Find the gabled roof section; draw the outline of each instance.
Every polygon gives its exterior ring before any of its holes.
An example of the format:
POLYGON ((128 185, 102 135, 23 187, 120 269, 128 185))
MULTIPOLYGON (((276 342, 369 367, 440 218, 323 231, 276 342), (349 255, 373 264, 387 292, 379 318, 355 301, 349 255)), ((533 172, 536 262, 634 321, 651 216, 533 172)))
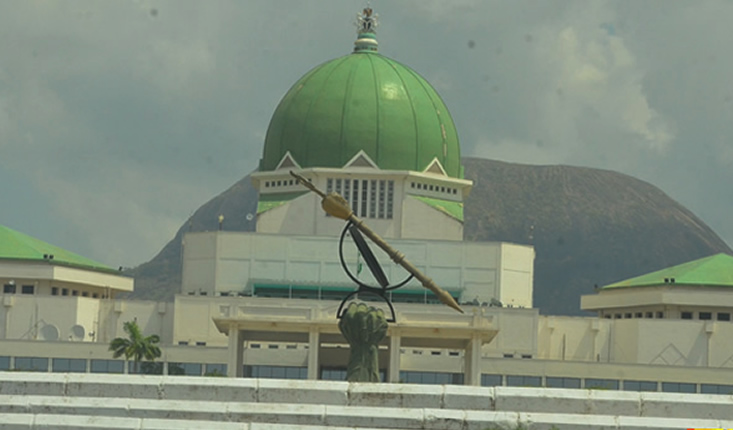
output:
POLYGON ((423 172, 424 173, 430 173, 439 175, 444 176, 448 176, 445 170, 439 160, 435 157, 426 168, 423 172))
POLYGON ((602 287, 606 289, 650 286, 667 285, 706 286, 720 286, 733 287, 733 256, 723 253, 722 253, 674 266, 644 275, 615 283, 602 287))
POLYGON ((257 215, 262 213, 283 205, 295 199, 308 193, 308 191, 304 191, 300 192, 282 193, 264 194, 260 194, 258 202, 257 215))
POLYGON ((291 155, 290 151, 287 151, 286 153, 278 164, 275 170, 290 168, 300 169, 301 167, 300 166, 291 155))
POLYGON ((42 241, 4 226, 0 226, 0 260, 39 261, 48 262, 52 264, 77 267, 109 272, 113 272, 117 273, 117 270, 103 264, 42 241))
POLYGON ((364 167, 378 169, 380 168, 377 165, 368 155, 364 150, 360 150, 357 154, 348 161, 344 166, 344 168, 357 167, 364 167))
POLYGON ((412 197, 457 220, 462 222, 464 221, 463 206, 462 202, 451 201, 421 196, 413 196, 412 197))

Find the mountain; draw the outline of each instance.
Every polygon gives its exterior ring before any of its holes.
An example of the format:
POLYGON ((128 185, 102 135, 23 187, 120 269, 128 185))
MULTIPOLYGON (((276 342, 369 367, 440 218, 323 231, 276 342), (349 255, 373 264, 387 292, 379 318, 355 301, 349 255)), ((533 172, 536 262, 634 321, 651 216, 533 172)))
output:
MULTIPOLYGON (((600 286, 720 252, 733 253, 729 247, 703 222, 691 212, 652 185, 629 176, 610 171, 580 167, 523 165, 476 158, 463 158, 466 178, 474 181, 474 187, 465 203, 465 240, 500 241, 534 245, 536 252, 534 290, 534 304, 545 314, 580 315, 579 295, 593 293, 595 284, 600 286)), ((257 194, 247 176, 198 209, 157 256, 127 273, 137 278, 133 297, 169 301, 181 286, 181 241, 185 232, 217 229, 219 213, 224 215, 223 230, 254 231, 254 222, 245 216, 256 212, 257 194)))

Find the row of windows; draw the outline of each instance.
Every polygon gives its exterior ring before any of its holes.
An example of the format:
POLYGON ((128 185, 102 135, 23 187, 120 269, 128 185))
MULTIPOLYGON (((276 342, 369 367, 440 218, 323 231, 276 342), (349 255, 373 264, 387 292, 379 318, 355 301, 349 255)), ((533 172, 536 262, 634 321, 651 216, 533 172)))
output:
MULTIPOLYGON (((697 312, 698 320, 713 320, 713 312, 697 312)), ((731 321, 731 314, 727 312, 718 312, 716 315, 718 321, 731 321)), ((681 319, 688 319, 688 320, 692 319, 695 313, 691 311, 682 311, 681 314, 681 319)))
MULTIPOLYGON (((67 288, 51 287, 51 294, 55 296, 60 294, 63 296, 79 296, 86 297, 99 298, 99 293, 91 293, 67 288)), ((21 294, 31 295, 35 294, 36 290, 34 285, 21 285, 21 294)), ((6 294, 13 294, 17 293, 17 289, 15 284, 5 284, 2 291, 6 294)))
MULTIPOLYGON (((291 285, 275 286, 267 286, 255 285, 253 289, 253 296, 259 297, 276 298, 303 299, 328 300, 342 300, 352 289, 346 289, 330 290, 318 287, 308 288, 295 288, 291 285)), ((435 304, 440 304, 439 299, 427 290, 416 292, 407 290, 405 291, 393 291, 386 293, 391 302, 408 303, 435 304)), ((382 300, 371 295, 363 294, 358 299, 365 301, 378 301, 382 300)), ((458 296, 454 294, 455 298, 458 296)))
MULTIPOLYGON (((677 382, 663 382, 636 380, 617 380, 613 379, 517 375, 481 374, 481 386, 507 386, 613 390, 636 391, 652 391, 733 395, 733 385, 717 384, 701 384, 677 382)), ((79 359, 24 357, 15 357, 13 369, 9 357, 0 355, 0 370, 49 371, 49 361, 52 366, 51 372, 86 372, 87 359, 79 359)), ((256 378, 307 379, 307 368, 294 366, 255 366, 244 366, 244 376, 256 378)), ((400 371, 400 382, 422 384, 464 384, 463 373, 410 371, 400 371)), ((209 376, 224 376, 227 372, 227 364, 180 363, 168 362, 168 375, 209 376)), ((124 360, 103 360, 91 359, 89 365, 89 371, 93 373, 124 373, 124 360)), ((163 374, 164 364, 160 362, 142 362, 136 372, 133 363, 128 364, 128 373, 153 374, 163 374)), ((324 368, 320 371, 320 380, 346 380, 346 368, 324 368)), ((386 373, 382 368, 380 372, 381 381, 385 381, 386 373)))
MULTIPOLYGON (((15 284, 5 284, 3 288, 3 292, 6 294, 14 294, 18 291, 15 284)), ((22 285, 21 288, 21 293, 24 294, 34 294, 35 290, 35 286, 33 285, 22 285)))
MULTIPOLYGON (((654 312, 649 311, 645 312, 638 312, 632 313, 632 312, 609 314, 603 315, 607 319, 618 319, 645 318, 650 319, 655 317, 659 319, 664 318, 664 312, 660 311, 654 312)), ((731 321, 731 314, 728 312, 719 312, 715 314, 717 321, 731 321)), ((712 320, 714 313, 712 312, 697 312, 698 320, 712 320)), ((683 311, 681 314, 681 319, 689 320, 694 319, 695 312, 689 311, 683 311)))
MULTIPOLYGON (((15 370, 22 371, 87 373, 87 359, 81 359, 30 357, 15 357, 12 368, 10 357, 0 355, 0 370, 15 370)), ((224 376, 227 372, 227 364, 178 363, 169 362, 167 375, 210 376, 224 376)), ((121 360, 90 359, 89 364, 89 373, 112 373, 123 374, 125 369, 125 362, 121 360)), ((128 373, 151 374, 163 374, 164 364, 160 362, 142 362, 136 372, 134 362, 128 362, 128 373)))
POLYGON ((394 214, 394 180, 368 180, 333 178, 327 178, 326 193, 335 192, 343 196, 356 215, 365 218, 392 219, 394 214))
MULTIPOLYGON (((557 377, 546 376, 548 377, 521 375, 507 375, 483 374, 481 380, 482 386, 510 386, 533 387, 589 389, 635 391, 655 391, 687 393, 698 393, 698 383, 664 382, 632 380, 620 380, 595 378, 557 377)), ((709 384, 699 384, 699 392, 706 394, 733 394, 733 385, 709 384)))
POLYGON ((299 185, 299 180, 295 179, 287 179, 285 180, 280 180, 266 181, 265 183, 265 187, 270 188, 278 187, 289 186, 299 185))
POLYGON ((662 319, 664 318, 664 312, 660 311, 654 312, 649 311, 647 312, 638 312, 634 313, 628 312, 623 314, 619 313, 613 314, 607 314, 603 316, 607 319, 620 319, 624 318, 628 319, 635 318, 645 318, 649 319, 653 318, 662 319))
POLYGON ((411 182, 411 188, 420 190, 424 190, 433 192, 437 192, 449 194, 453 194, 454 195, 458 193, 456 188, 426 184, 421 183, 417 182, 411 182))

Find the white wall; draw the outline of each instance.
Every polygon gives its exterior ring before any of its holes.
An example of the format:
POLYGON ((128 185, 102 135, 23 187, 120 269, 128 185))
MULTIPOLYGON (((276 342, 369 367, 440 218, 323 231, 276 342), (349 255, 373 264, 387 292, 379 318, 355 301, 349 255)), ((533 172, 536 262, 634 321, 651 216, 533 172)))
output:
MULTIPOLYGON (((184 238, 182 294, 204 292, 208 295, 233 292, 250 292, 253 282, 307 285, 335 285, 351 288, 353 284, 343 271, 338 256, 338 241, 332 237, 314 236, 291 236, 256 233, 218 232, 188 233, 184 238)), ((490 242, 470 242, 407 240, 393 239, 391 244, 406 255, 407 259, 446 290, 460 291, 460 300, 464 302, 476 301, 480 303, 503 297, 514 306, 532 307, 532 272, 534 253, 531 247, 490 242), (500 272, 504 274, 507 283, 502 283, 500 272)), ((375 255, 382 264, 388 278, 395 284, 404 278, 407 274, 402 268, 390 261, 389 257, 376 246, 372 246, 375 255)), ((357 265, 356 248, 347 237, 344 246, 344 255, 348 265, 354 270, 357 265)), ((423 291, 418 281, 412 280, 405 288, 423 291)), ((371 283, 371 276, 365 268, 361 277, 371 283)))

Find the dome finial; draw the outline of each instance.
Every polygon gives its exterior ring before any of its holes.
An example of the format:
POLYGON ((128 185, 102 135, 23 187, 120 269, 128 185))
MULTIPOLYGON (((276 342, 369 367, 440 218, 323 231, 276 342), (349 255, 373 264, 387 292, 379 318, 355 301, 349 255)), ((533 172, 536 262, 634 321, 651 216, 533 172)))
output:
POLYGON ((376 52, 378 44, 375 37, 376 30, 375 29, 378 25, 378 14, 374 13, 372 8, 368 5, 362 12, 357 14, 356 22, 358 38, 355 43, 354 52, 360 52, 367 51, 376 52))

